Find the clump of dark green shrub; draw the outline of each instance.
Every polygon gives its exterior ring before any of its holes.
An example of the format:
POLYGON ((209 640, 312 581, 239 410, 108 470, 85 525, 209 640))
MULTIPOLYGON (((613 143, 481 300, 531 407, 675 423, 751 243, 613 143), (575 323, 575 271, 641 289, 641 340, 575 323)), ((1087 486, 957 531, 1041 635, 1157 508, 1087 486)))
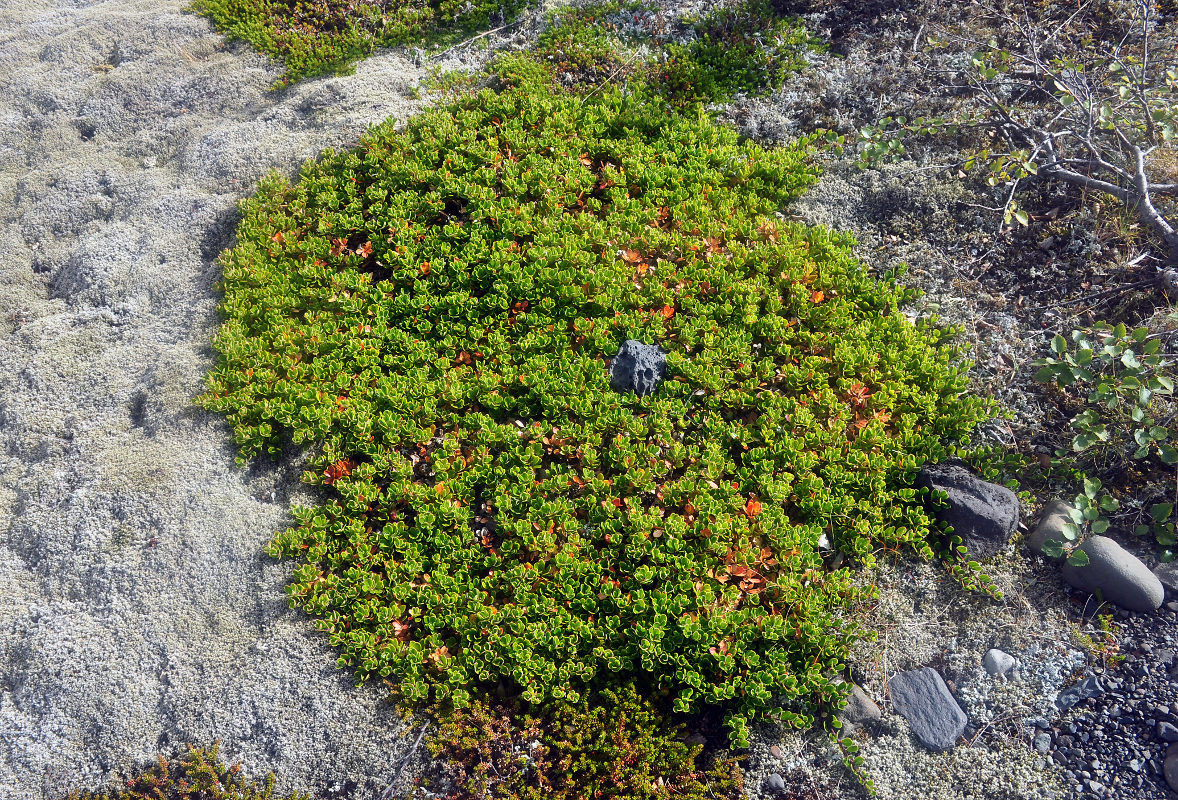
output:
POLYGON ((669 94, 684 102, 724 102, 738 93, 758 94, 779 87, 787 75, 804 67, 806 51, 821 48, 821 43, 809 34, 798 19, 781 15, 774 10, 769 0, 748 0, 715 10, 694 24, 695 37, 688 45, 667 44, 668 60, 660 75, 669 94))
POLYGON ((587 698, 574 703, 561 703, 542 716, 510 702, 475 701, 467 708, 448 711, 430 742, 430 751, 437 759, 421 784, 435 793, 441 791, 448 800, 575 800, 590 798, 605 800, 740 798, 744 779, 734 758, 717 758, 711 765, 703 766, 702 744, 687 744, 683 726, 668 723, 664 714, 629 685, 597 693, 592 704, 587 698))
POLYGON ((391 47, 418 41, 444 31, 463 32, 488 27, 493 21, 513 16, 526 6, 525 0, 419 0, 412 2, 397 0, 193 0, 192 10, 208 17, 230 38, 248 41, 257 49, 282 61, 286 71, 279 84, 288 84, 303 78, 343 71, 353 62, 369 54, 378 47, 391 47))
POLYGON ((744 741, 747 719, 773 711, 785 723, 804 726, 841 696, 833 678, 861 630, 854 611, 871 593, 854 585, 849 568, 827 569, 818 544, 824 536, 855 563, 871 563, 876 548, 901 548, 932 557, 931 522, 909 487, 917 464, 944 456, 946 441, 962 440, 986 411, 967 389, 948 331, 907 321, 898 309, 906 292, 873 280, 851 254, 849 237, 783 220, 775 212, 814 181, 806 143, 765 151, 699 113, 681 115, 638 83, 575 96, 552 85, 537 62, 517 56, 500 63, 501 91, 484 90, 411 120, 401 133, 389 122, 372 130, 356 148, 305 165, 296 184, 273 174, 243 206, 236 246, 222 257, 225 323, 215 341, 222 358, 209 377, 205 406, 228 414, 244 459, 305 444, 314 452, 305 479, 324 488, 323 504, 295 510, 297 525, 276 537, 270 554, 298 560, 288 592, 292 603, 314 615, 360 679, 385 679, 404 699, 470 704, 472 690, 502 681, 529 702, 577 701, 618 675, 639 675, 671 695, 677 712, 723 703, 736 740, 744 741), (609 388, 608 360, 628 337, 658 343, 667 351, 668 378, 651 396, 620 395, 609 388))
MULTIPOLYGON (((161 756, 157 764, 128 780, 124 788, 95 792, 72 792, 66 800, 274 800, 274 777, 271 773, 261 785, 245 778, 240 764, 225 766, 218 756, 218 744, 210 748, 194 748, 178 758, 168 760, 161 756)), ((285 800, 309 800, 308 796, 296 793, 285 796, 285 800)))
POLYGON ((577 87, 595 86, 606 81, 614 81, 620 84, 645 72, 646 68, 636 49, 640 42, 635 36, 620 34, 610 19, 624 12, 620 4, 616 2, 561 9, 549 15, 548 26, 539 36, 532 52, 533 59, 552 67, 557 80, 566 86, 577 87))
POLYGON ((588 87, 608 81, 620 84, 638 77, 679 105, 728 101, 737 93, 759 94, 778 88, 788 75, 804 67, 806 52, 822 46, 796 18, 779 15, 766 0, 746 0, 716 9, 703 17, 674 24, 654 24, 642 4, 603 3, 558 10, 550 16, 548 28, 539 37, 534 52, 536 59, 553 67, 558 80, 567 86, 588 87), (687 43, 673 43, 674 37, 687 43))

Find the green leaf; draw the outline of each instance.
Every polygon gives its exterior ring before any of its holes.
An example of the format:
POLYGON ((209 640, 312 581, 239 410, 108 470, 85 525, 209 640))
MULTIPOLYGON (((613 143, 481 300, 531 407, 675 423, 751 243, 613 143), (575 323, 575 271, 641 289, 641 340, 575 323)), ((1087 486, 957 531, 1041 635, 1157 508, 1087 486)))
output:
POLYGON ((1086 552, 1080 549, 1075 549, 1067 556, 1067 563, 1072 566, 1077 567, 1087 566, 1090 562, 1089 558, 1086 552))
POLYGON ((1048 539, 1043 543, 1042 548, 1043 553, 1048 556, 1054 558, 1058 558, 1064 554, 1064 548, 1062 543, 1053 539, 1048 539))
POLYGON ((1160 460, 1167 465, 1171 465, 1178 464, 1178 450, 1168 443, 1158 444, 1158 452, 1160 460))
POLYGON ((1056 372, 1053 368, 1044 366, 1034 374, 1033 379, 1039 383, 1049 383, 1055 377, 1056 372))
POLYGON ((1062 335, 1056 334, 1051 341, 1051 348, 1057 355, 1061 355, 1067 351, 1067 341, 1062 335))
POLYGON ((1173 504, 1167 502, 1154 504, 1150 508, 1149 513, 1152 520, 1156 523, 1161 523, 1170 518, 1173 510, 1173 504))

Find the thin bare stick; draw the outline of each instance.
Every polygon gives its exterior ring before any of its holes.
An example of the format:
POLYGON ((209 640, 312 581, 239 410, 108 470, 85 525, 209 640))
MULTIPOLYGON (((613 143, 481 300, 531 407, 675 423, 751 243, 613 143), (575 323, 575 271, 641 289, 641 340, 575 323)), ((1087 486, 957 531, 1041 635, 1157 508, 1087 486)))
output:
POLYGON ((479 39, 483 38, 517 24, 522 20, 518 19, 498 27, 484 32, 463 41, 448 48, 429 60, 439 60, 444 56, 479 39))
POLYGON ((380 800, 389 800, 392 796, 392 792, 404 769, 415 753, 424 737, 427 729, 430 724, 428 720, 422 727, 417 737, 409 751, 402 760, 394 776, 380 796, 380 800))

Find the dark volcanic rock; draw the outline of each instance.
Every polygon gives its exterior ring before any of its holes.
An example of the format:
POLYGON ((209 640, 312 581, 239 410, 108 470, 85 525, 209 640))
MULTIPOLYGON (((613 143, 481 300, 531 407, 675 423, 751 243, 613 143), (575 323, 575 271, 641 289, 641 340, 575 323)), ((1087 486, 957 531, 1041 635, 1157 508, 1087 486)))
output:
POLYGON ((890 694, 893 704, 909 723, 916 737, 927 747, 934 750, 948 750, 954 747, 958 738, 962 735, 968 723, 968 718, 953 697, 941 676, 932 668, 926 667, 920 669, 902 672, 894 676, 889 683, 890 694))
POLYGON ((1153 611, 1160 607, 1164 598, 1164 590, 1160 581, 1142 562, 1111 539, 1103 536, 1091 536, 1079 548, 1089 556, 1089 564, 1079 567, 1065 563, 1062 569, 1062 576, 1073 587, 1093 593, 1100 592, 1102 599, 1129 611, 1146 612, 1153 611))
POLYGON ((631 339, 625 341, 612 361, 610 371, 611 388, 618 392, 633 391, 641 397, 653 393, 666 374, 665 353, 656 345, 644 343, 631 339))
POLYGON ((935 510, 938 520, 952 527, 955 534, 961 537, 970 555, 975 558, 988 558, 993 556, 1010 540, 1019 522, 1019 505, 1016 495, 1009 489, 983 480, 961 465, 950 463, 922 466, 916 485, 945 493, 948 499, 948 507, 935 510))
POLYGON ((1057 705, 1064 710, 1070 709, 1083 700, 1099 697, 1104 692, 1104 688, 1096 676, 1090 676, 1081 682, 1060 693, 1056 701, 1057 705))

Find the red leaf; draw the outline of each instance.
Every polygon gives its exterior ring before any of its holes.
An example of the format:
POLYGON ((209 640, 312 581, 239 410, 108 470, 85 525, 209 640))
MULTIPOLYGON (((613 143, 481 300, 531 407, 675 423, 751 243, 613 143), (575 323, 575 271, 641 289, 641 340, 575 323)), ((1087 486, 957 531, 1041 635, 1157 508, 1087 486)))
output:
POLYGON ((341 478, 350 475, 355 465, 350 459, 345 458, 328 467, 324 473, 325 481, 329 486, 341 478))

